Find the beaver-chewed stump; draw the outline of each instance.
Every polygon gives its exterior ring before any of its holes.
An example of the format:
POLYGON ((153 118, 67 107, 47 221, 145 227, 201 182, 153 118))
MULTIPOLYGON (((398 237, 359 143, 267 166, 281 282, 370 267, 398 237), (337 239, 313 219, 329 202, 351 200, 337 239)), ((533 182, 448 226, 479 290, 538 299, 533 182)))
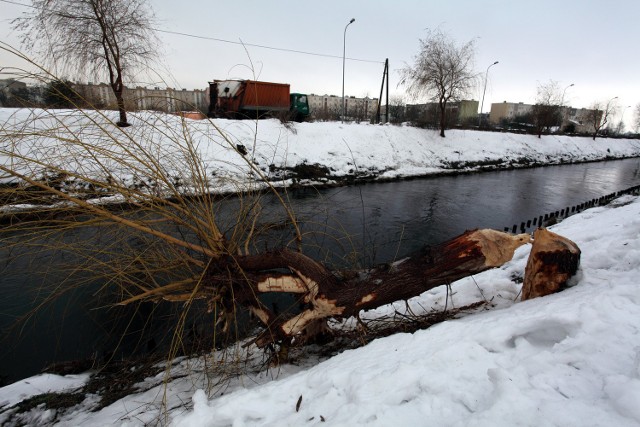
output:
POLYGON ((567 282, 577 271, 579 264, 581 252, 577 245, 569 239, 551 232, 543 228, 534 231, 534 237, 532 249, 526 266, 521 300, 526 300, 555 293, 565 287, 567 282))

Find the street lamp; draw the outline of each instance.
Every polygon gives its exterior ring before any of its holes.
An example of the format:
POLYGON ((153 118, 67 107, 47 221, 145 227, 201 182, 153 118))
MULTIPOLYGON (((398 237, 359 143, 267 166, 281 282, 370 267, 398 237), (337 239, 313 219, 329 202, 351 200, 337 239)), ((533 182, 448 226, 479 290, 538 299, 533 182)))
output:
POLYGON ((623 112, 621 116, 620 122, 618 126, 618 132, 619 134, 622 130, 623 124, 624 113, 625 114, 627 108, 632 107, 629 105, 623 109, 623 112))
POLYGON ((574 86, 574 85, 572 82, 571 84, 567 86, 564 90, 562 95, 560 107, 562 108, 562 119, 560 125, 560 133, 562 130, 562 125, 566 118, 566 110, 564 107, 564 100, 566 92, 568 88, 574 86))
POLYGON ((345 112, 345 99, 344 92, 345 70, 345 64, 346 42, 346 33, 348 26, 354 22, 356 18, 352 18, 349 22, 345 27, 344 31, 343 44, 343 62, 342 85, 342 122, 344 122, 345 112))
POLYGON ((564 99, 566 92, 569 87, 573 87, 574 85, 573 83, 569 85, 564 89, 563 94, 561 100, 561 106, 564 106, 564 99))
POLYGON ((480 127, 482 114, 484 100, 486 89, 488 77, 489 68, 499 63, 499 61, 495 61, 495 62, 487 67, 485 78, 484 87, 481 105, 479 117, 478 122, 478 124, 480 127))
POLYGON ((618 99, 618 96, 612 98, 607 102, 606 106, 605 117, 609 115, 611 107, 610 106, 613 100, 618 99))

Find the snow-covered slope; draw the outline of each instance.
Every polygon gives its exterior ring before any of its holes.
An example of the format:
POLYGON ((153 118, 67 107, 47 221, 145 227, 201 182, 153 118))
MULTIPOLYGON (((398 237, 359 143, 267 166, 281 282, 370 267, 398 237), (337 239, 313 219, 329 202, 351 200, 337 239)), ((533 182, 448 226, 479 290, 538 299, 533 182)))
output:
POLYGON ((152 112, 131 114, 133 126, 123 129, 115 127, 116 113, 67 110, 0 109, 0 131, 4 142, 0 150, 0 163, 35 177, 43 176, 47 172, 45 164, 80 172, 84 176, 105 177, 105 166, 114 178, 133 185, 144 176, 135 168, 140 164, 126 149, 138 154, 143 147, 169 176, 180 178, 187 188, 191 178, 185 164, 186 141, 192 143, 210 179, 209 187, 211 192, 235 191, 260 180, 258 172, 282 186, 292 182, 289 178, 317 183, 338 181, 348 176, 361 176, 378 179, 387 179, 440 173, 523 166, 552 164, 640 156, 640 140, 578 137, 548 135, 539 139, 535 136, 509 133, 449 130, 445 139, 441 138, 437 131, 401 126, 330 122, 283 124, 276 120, 251 121, 213 120, 196 121, 152 112), (10 152, 43 160, 44 165, 27 164, 19 158, 10 158, 10 152), (311 174, 291 169, 300 165, 318 165, 311 174), (85 150, 84 142, 99 149, 85 150), (242 155, 236 150, 239 145, 248 154, 242 155))

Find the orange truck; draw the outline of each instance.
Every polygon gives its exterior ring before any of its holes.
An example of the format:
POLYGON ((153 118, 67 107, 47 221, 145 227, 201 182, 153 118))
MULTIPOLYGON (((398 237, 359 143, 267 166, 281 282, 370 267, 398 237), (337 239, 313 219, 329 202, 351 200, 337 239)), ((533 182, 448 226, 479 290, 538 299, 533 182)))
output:
POLYGON ((305 94, 291 93, 289 84, 267 82, 248 80, 215 80, 209 83, 209 100, 208 117, 216 117, 235 118, 239 119, 246 118, 254 119, 268 117, 283 117, 287 115, 294 120, 303 121, 309 114, 308 98, 305 94))

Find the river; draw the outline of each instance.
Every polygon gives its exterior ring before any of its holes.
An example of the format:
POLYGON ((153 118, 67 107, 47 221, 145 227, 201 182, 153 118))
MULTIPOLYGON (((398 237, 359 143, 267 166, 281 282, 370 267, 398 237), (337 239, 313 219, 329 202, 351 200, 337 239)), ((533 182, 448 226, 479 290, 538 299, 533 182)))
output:
MULTIPOLYGON (((335 188, 294 190, 288 193, 289 202, 301 224, 307 253, 335 267, 378 264, 398 259, 422 247, 447 240, 469 229, 492 228, 503 230, 530 219, 640 184, 640 158, 623 160, 446 176, 335 188)), ((64 282, 64 276, 52 267, 45 276, 32 274, 35 265, 57 264, 56 254, 50 252, 24 257, 0 247, 0 290, 0 326, 3 331, 0 358, 0 385, 37 373, 49 363, 95 356, 98 360, 111 356, 112 349, 120 342, 119 350, 112 355, 120 357, 144 353, 171 333, 171 308, 145 304, 136 311, 133 307, 101 308, 90 306, 92 293, 101 283, 91 283, 87 288, 74 291, 44 309, 19 328, 13 327, 17 319, 32 308, 40 289, 64 282), (129 332, 121 343, 122 331, 128 328, 129 332), (159 311, 152 321, 147 322, 153 311, 159 311)), ((282 208, 273 197, 262 196, 266 221, 283 222, 282 208)), ((287 227, 267 236, 263 246, 272 247, 290 242, 292 235, 287 227)), ((100 235, 89 233, 85 237, 99 243, 100 235)), ((232 200, 229 209, 234 209, 232 200)))

